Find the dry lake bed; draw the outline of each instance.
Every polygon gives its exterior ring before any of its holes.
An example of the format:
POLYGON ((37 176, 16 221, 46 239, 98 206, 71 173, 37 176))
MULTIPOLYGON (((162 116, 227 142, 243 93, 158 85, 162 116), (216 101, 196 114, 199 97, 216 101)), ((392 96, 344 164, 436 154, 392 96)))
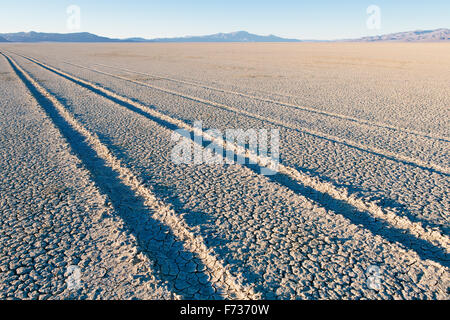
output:
POLYGON ((0 44, 0 299, 449 299, 450 235, 450 43, 370 43, 86 44, 0 44), (229 130, 277 132, 278 142, 270 145, 267 158, 252 149, 250 140, 240 145, 210 134, 229 130), (173 161, 181 142, 205 156, 212 144, 225 150, 214 161, 173 161), (225 151, 232 150, 245 161, 226 161, 225 151), (264 175, 268 157, 278 163, 275 171, 264 175))

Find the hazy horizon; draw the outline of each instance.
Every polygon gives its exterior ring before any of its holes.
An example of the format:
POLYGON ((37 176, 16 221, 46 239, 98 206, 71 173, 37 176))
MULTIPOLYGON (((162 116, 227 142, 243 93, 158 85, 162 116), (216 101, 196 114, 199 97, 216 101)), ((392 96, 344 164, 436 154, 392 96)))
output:
MULTIPOLYGON (((224 34, 229 35, 234 33, 247 32, 246 30, 239 30, 237 31, 233 31, 228 33, 222 32, 217 33, 213 34, 193 35, 185 35, 176 37, 146 38, 142 38, 142 39, 149 40, 171 39, 203 37, 213 36, 219 34, 224 34)), ((361 38, 322 39, 305 39, 291 38, 279 37, 285 40, 292 40, 307 41, 305 42, 312 41, 310 42, 318 41, 322 41, 326 42, 329 41, 334 42, 332 41, 349 40, 354 40, 363 39, 361 38)), ((98 36, 103 37, 107 37, 107 36, 97 34, 87 31, 81 32, 68 32, 64 33, 48 32, 48 34, 72 34, 87 33, 98 36)), ((397 33, 404 33, 418 31, 433 31, 441 29, 449 29, 447 28, 436 28, 438 29, 428 30, 421 29, 411 30, 407 30, 396 32, 397 33)), ((142 37, 133 37, 123 38, 109 37, 112 40, 119 40, 138 39, 142 37)), ((273 36, 280 37, 276 34, 258 34, 248 33, 255 36, 262 36, 264 37, 273 36)), ((28 31, 20 31, 15 33, 29 33, 33 32, 38 33, 46 33, 44 32, 33 30, 28 31)), ((383 36, 391 34, 391 33, 387 34, 378 34, 373 36, 383 36)), ((6 33, 0 33, 0 34, 8 34, 6 33)))

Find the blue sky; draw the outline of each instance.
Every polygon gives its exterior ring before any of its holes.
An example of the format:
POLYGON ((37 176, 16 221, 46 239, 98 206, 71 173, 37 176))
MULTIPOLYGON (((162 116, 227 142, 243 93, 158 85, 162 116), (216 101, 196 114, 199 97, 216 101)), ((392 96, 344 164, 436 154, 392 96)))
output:
POLYGON ((450 28, 450 0, 372 0, 368 1, 362 0, 315 0, 306 1, 296 0, 224 0, 220 1, 212 0, 130 0, 126 1, 112 0, 22 0, 13 1, 0 0, 0 33, 24 31, 57 32, 91 32, 99 35, 122 38, 135 36, 149 38, 208 34, 243 30, 259 34, 274 34, 286 37, 302 39, 339 39, 420 29, 450 28), (70 5, 78 5, 81 10, 81 22, 79 30, 69 30, 66 23, 68 16, 65 9, 70 5), (369 5, 377 5, 381 10, 381 28, 377 30, 368 29, 366 23, 368 16, 366 10, 369 5))

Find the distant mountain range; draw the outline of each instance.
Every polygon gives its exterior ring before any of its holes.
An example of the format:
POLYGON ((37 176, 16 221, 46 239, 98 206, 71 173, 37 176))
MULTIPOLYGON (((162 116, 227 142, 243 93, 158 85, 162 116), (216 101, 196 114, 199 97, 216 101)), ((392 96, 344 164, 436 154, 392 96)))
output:
POLYGON ((430 30, 423 30, 404 32, 395 33, 384 35, 365 37, 358 39, 348 41, 372 42, 387 41, 410 42, 431 42, 446 41, 450 41, 450 29, 442 29, 430 30))
POLYGON ((283 38, 273 35, 263 36, 249 33, 245 31, 237 31, 239 32, 225 33, 220 33, 211 35, 201 36, 192 36, 173 38, 162 38, 154 39, 151 41, 158 42, 300 42, 300 40, 294 39, 289 39, 283 38))
MULTIPOLYGON (((137 38, 117 39, 99 36, 87 32, 62 34, 56 33, 25 32, 0 34, 0 42, 137 42, 135 43, 144 42, 216 42, 299 42, 303 40, 281 38, 274 35, 263 36, 249 33, 245 31, 240 31, 229 33, 220 33, 211 35, 199 36, 191 36, 171 38, 161 38, 151 39, 137 38)), ((403 32, 385 35, 374 36, 357 39, 349 39, 340 41, 363 42, 400 41, 410 42, 443 41, 450 41, 450 29, 435 29, 437 30, 415 31, 403 32)), ((306 40, 311 42, 315 40, 306 40)))
POLYGON ((203 36, 190 36, 175 38, 163 38, 151 39, 137 38, 117 39, 98 36, 87 32, 81 33, 70 33, 66 34, 50 33, 27 32, 11 33, 0 34, 1 37, 11 42, 298 42, 301 40, 291 39, 287 39, 279 37, 273 35, 263 36, 253 34, 243 31, 228 33, 221 33, 203 36))
POLYGON ((0 37, 2 37, 8 41, 13 42, 120 42, 121 40, 98 36, 97 35, 85 32, 83 33, 70 33, 66 34, 52 33, 45 33, 35 32, 28 32, 10 33, 0 34, 0 37))

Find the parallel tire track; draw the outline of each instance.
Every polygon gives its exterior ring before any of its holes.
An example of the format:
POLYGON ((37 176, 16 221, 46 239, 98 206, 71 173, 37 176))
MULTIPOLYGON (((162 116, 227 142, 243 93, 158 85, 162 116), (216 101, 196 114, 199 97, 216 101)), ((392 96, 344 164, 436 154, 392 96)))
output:
MULTIPOLYGON (((130 82, 156 90, 196 102, 219 108, 262 121, 264 121, 272 124, 308 134, 318 138, 345 145, 349 147, 353 148, 392 160, 415 166, 434 172, 440 173, 446 175, 450 175, 450 168, 433 163, 424 161, 403 155, 378 148, 365 145, 358 142, 342 138, 314 130, 301 127, 246 111, 230 106, 181 93, 136 80, 117 75, 91 68, 79 65, 75 66, 86 69, 90 71, 105 75, 130 82)), ((34 61, 36 62, 43 63, 36 60, 34 61)))
POLYGON ((237 154, 243 156, 262 167, 271 170, 278 168, 278 174, 283 175, 307 187, 309 187, 319 192, 327 194, 338 201, 342 201, 361 211, 367 212, 375 218, 386 222, 390 225, 396 228, 404 231, 419 239, 438 245, 448 254, 450 250, 450 239, 445 235, 443 235, 438 231, 428 227, 424 228, 420 222, 412 222, 406 217, 400 217, 394 212, 381 207, 374 202, 367 201, 352 194, 345 188, 335 186, 329 182, 323 182, 319 178, 309 176, 294 169, 274 162, 273 159, 256 155, 249 150, 245 148, 229 142, 225 142, 202 131, 198 128, 193 127, 180 120, 173 118, 123 96, 117 94, 100 86, 68 74, 63 71, 47 65, 32 58, 23 57, 34 63, 95 93, 114 101, 119 101, 132 106, 154 117, 202 137, 207 140, 217 144, 223 146, 224 150, 229 150, 233 151, 237 154))
POLYGON ((155 197, 153 193, 127 168, 117 159, 99 139, 96 135, 91 133, 78 122, 66 109, 61 103, 36 81, 22 68, 11 58, 0 52, 6 58, 11 65, 22 74, 25 78, 37 91, 48 99, 53 105, 62 118, 77 132, 84 137, 89 145, 105 163, 118 173, 121 182, 129 187, 139 196, 146 200, 146 205, 154 210, 152 217, 170 228, 175 236, 183 243, 186 249, 198 256, 209 270, 213 282, 219 287, 226 291, 230 291, 234 293, 237 299, 257 299, 259 296, 250 288, 244 287, 214 255, 211 250, 206 247, 202 238, 193 234, 189 229, 185 221, 172 209, 155 197))
MULTIPOLYGON (((450 137, 448 137, 406 128, 390 125, 382 122, 372 121, 341 114, 321 110, 309 107, 296 105, 287 102, 279 101, 267 98, 264 98, 241 92, 234 91, 210 86, 189 81, 154 75, 147 73, 136 71, 125 68, 103 64, 97 64, 94 65, 128 72, 152 77, 157 80, 160 79, 202 88, 218 92, 231 94, 277 105, 288 107, 326 116, 358 123, 368 126, 377 127, 406 133, 424 137, 426 138, 440 140, 446 142, 450 142, 450 137)), ((79 65, 64 61, 64 63, 80 67, 79 65)), ((288 97, 292 97, 297 98, 297 97, 288 95, 288 97)), ((270 93, 263 92, 263 93, 270 94, 270 93)))

